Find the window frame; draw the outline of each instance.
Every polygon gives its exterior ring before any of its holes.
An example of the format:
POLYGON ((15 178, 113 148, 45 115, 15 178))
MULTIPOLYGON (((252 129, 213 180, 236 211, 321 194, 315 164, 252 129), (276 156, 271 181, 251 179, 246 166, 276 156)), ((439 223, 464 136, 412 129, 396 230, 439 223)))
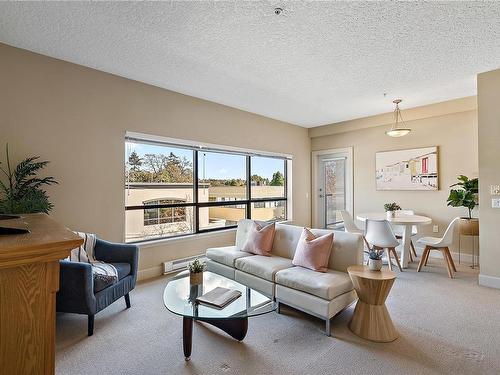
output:
MULTIPOLYGON (((168 208, 187 207, 192 207, 194 219, 193 221, 194 227, 191 232, 161 237, 126 242, 129 243, 145 243, 178 238, 192 235, 219 231, 236 228, 237 225, 200 229, 199 212, 201 208, 231 206, 236 207, 241 205, 245 205, 245 219, 251 219, 253 203, 284 201, 284 220, 271 220, 268 222, 280 222, 289 220, 289 206, 290 202, 289 197, 289 177, 288 164, 291 160, 290 156, 271 155, 263 153, 255 152, 236 151, 232 149, 216 148, 209 148, 201 146, 193 146, 188 144, 176 143, 149 139, 142 139, 138 137, 125 136, 125 143, 130 142, 155 144, 159 146, 188 149, 193 152, 193 202, 188 202, 171 204, 141 205, 125 206, 125 211, 168 208), (211 152, 209 151, 225 154, 234 154, 245 156, 246 164, 246 199, 232 200, 199 202, 199 188, 200 182, 199 173, 199 152, 211 152), (252 198, 251 170, 251 161, 253 156, 258 157, 279 159, 283 162, 284 174, 284 195, 280 197, 252 198)), ((125 183, 125 190, 127 187, 127 180, 125 183)))

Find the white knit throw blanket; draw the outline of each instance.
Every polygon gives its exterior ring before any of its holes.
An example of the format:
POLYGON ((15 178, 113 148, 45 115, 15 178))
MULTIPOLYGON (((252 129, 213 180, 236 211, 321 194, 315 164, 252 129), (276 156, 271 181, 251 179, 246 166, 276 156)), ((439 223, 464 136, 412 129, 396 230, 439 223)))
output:
POLYGON ((94 279, 98 279, 108 283, 114 283, 118 281, 118 273, 116 268, 111 264, 100 261, 95 259, 94 250, 96 242, 96 235, 82 232, 75 232, 84 239, 84 243, 80 246, 72 250, 68 259, 73 262, 77 262, 90 263, 92 268, 92 272, 94 279))

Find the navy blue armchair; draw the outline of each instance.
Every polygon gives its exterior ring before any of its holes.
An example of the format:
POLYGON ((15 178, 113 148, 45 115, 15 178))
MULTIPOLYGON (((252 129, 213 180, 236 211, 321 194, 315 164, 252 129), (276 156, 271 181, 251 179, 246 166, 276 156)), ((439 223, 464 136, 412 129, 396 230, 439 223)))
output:
POLYGON ((118 272, 118 282, 110 285, 105 285, 94 283, 92 272, 90 264, 60 260, 60 288, 57 294, 56 308, 58 312, 84 314, 88 316, 88 337, 93 334, 95 314, 102 310, 121 297, 125 297, 126 307, 130 309, 130 300, 129 293, 135 286, 137 277, 138 257, 138 249, 137 245, 113 243, 97 239, 94 252, 96 259, 114 265, 118 272))

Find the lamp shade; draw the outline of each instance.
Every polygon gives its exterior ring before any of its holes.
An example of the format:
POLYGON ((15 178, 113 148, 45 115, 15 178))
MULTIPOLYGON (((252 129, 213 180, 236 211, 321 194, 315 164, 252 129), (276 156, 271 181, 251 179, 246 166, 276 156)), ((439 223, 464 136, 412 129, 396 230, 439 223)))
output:
POLYGON ((393 137, 401 137, 406 135, 410 133, 412 129, 408 128, 396 128, 385 132, 386 134, 387 135, 393 137))
POLYGON ((385 134, 392 137, 402 137, 410 133, 411 129, 407 127, 403 120, 399 106, 402 100, 401 99, 397 99, 392 102, 395 104, 394 117, 394 122, 390 130, 386 131, 385 134))

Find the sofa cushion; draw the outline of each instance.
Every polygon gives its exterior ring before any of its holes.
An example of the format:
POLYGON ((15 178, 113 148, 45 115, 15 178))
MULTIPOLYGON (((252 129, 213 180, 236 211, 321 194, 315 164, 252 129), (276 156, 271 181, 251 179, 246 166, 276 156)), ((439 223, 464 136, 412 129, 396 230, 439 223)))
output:
POLYGON ((274 256, 269 256, 254 255, 256 256, 245 257, 237 259, 235 263, 236 268, 244 272, 261 278, 273 282, 276 272, 293 266, 291 259, 274 256))
POLYGON ((273 243, 272 254, 278 256, 293 259, 294 255, 298 242, 303 230, 303 227, 296 226, 287 224, 281 224, 277 223, 276 226, 276 230, 274 239, 273 243))
POLYGON ((237 249, 240 250, 242 249, 246 242, 250 231, 254 224, 255 223, 260 224, 258 225, 264 226, 268 224, 268 222, 264 221, 255 220, 247 219, 242 219, 238 221, 238 225, 236 235, 236 239, 235 244, 237 249))
POLYGON ((331 300, 340 295, 353 290, 353 286, 350 278, 347 273, 332 270, 328 269, 326 273, 322 273, 301 267, 292 267, 294 268, 285 269, 278 272, 275 277, 276 283, 287 287, 305 292, 327 300, 331 300))
MULTIPOLYGON (((328 267, 329 269, 347 273, 347 268, 352 265, 356 265, 363 264, 363 254, 364 244, 362 235, 339 231, 334 231, 334 235, 333 248, 330 257, 328 267)), ((311 229, 311 232, 316 236, 320 236, 332 232, 324 229, 311 229)))
POLYGON ((313 270, 320 272, 326 272, 332 247, 333 240, 334 236, 333 233, 326 234, 318 237, 314 236, 307 228, 303 228, 303 231, 298 243, 292 263, 297 266, 301 266, 313 270))
POLYGON ((103 275, 98 275, 94 274, 93 280, 94 286, 94 293, 96 293, 115 284, 116 284, 117 280, 121 280, 130 274, 131 269, 131 265, 128 263, 108 263, 113 266, 114 266, 117 272, 117 279, 112 278, 108 277, 98 277, 103 275))
POLYGON ((128 263, 110 263, 117 269, 118 275, 118 279, 120 280, 129 275, 131 270, 131 265, 128 263))
POLYGON ((271 251, 273 246, 273 242, 275 231, 275 223, 272 223, 265 226, 261 226, 260 224, 254 222, 248 234, 247 240, 244 245, 242 249, 243 251, 258 255, 270 256, 271 251))
POLYGON ((95 278, 94 276, 93 280, 94 288, 94 293, 96 293, 113 285, 116 284, 116 281, 111 280, 113 279, 95 278))
POLYGON ((240 250, 238 250, 236 246, 227 246, 223 247, 211 248, 207 249, 206 254, 207 258, 219 263, 226 265, 230 267, 235 267, 235 261, 240 258, 254 255, 240 250))

